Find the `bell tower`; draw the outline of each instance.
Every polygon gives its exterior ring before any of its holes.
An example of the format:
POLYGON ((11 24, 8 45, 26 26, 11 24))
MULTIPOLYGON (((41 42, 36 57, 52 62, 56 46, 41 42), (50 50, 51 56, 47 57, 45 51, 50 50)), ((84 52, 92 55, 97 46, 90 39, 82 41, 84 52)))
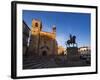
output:
POLYGON ((56 26, 54 24, 52 28, 52 32, 54 35, 55 38, 56 36, 56 26))
POLYGON ((34 55, 38 55, 39 44, 40 38, 40 32, 42 29, 42 22, 40 20, 34 19, 32 21, 31 36, 30 46, 29 50, 30 48, 29 52, 30 50, 29 54, 30 52, 33 56, 34 53, 34 55))
POLYGON ((39 33, 42 29, 42 22, 40 20, 34 19, 32 21, 32 34, 34 35, 39 33))

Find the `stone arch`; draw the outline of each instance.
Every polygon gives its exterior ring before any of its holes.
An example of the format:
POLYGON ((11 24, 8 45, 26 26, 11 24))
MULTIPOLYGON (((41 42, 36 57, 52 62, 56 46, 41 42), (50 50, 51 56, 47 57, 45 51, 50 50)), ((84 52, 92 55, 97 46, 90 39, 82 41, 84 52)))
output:
POLYGON ((43 51, 42 52, 42 56, 47 56, 47 51, 45 50, 43 51))
POLYGON ((47 46, 42 46, 40 49, 40 55, 43 56, 48 56, 49 54, 49 47, 47 46))

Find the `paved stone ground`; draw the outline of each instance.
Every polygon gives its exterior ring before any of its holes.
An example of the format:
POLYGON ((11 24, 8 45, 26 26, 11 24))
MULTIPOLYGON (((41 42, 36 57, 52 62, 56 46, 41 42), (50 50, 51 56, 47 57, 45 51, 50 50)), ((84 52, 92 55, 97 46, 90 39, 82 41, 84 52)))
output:
POLYGON ((44 56, 46 57, 24 57, 23 60, 23 69, 37 69, 46 68, 50 68, 63 67, 72 67, 85 66, 90 66, 90 64, 87 64, 85 60, 81 60, 81 59, 77 61, 71 61, 67 60, 66 56, 60 56, 52 57, 48 57, 44 56))

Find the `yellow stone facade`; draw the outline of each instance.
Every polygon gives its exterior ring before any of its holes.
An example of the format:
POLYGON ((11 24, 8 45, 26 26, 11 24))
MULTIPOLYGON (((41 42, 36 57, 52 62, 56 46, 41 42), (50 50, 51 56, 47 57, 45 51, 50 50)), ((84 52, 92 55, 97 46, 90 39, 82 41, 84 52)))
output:
POLYGON ((39 20, 33 19, 32 21, 31 36, 29 49, 29 53, 32 55, 49 56, 47 55, 57 55, 58 53, 58 45, 56 39, 56 27, 54 26, 53 25, 52 32, 50 32, 42 31, 42 22, 39 20))
POLYGON ((62 47, 64 46, 58 46, 58 55, 64 55, 65 50, 66 49, 62 47))

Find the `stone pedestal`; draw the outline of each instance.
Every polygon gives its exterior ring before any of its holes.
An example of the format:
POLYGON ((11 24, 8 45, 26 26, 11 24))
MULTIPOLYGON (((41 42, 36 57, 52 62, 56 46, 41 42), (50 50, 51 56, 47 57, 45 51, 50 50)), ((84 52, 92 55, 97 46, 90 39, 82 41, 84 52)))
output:
POLYGON ((80 56, 78 52, 78 48, 76 47, 68 47, 67 50, 67 59, 70 61, 76 61, 80 59, 80 56))

